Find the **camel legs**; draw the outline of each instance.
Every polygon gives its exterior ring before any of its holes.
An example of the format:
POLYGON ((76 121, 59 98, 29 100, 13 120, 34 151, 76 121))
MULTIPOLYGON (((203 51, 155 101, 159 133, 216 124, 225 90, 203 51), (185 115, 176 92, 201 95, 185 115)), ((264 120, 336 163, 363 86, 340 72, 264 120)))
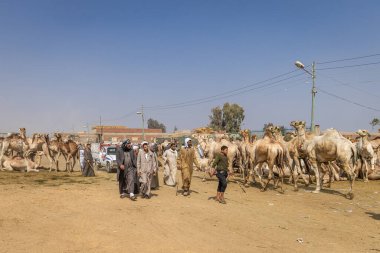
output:
POLYGON ((9 147, 9 143, 7 142, 4 143, 3 141, 3 145, 1 150, 0 151, 0 169, 2 169, 2 160, 5 153, 8 149, 9 147))
POLYGON ((364 166, 362 166, 362 170, 363 178, 364 182, 368 182, 368 164, 367 159, 363 159, 364 163, 364 166))
POLYGON ((276 183, 274 179, 274 175, 273 170, 274 164, 273 162, 269 162, 268 165, 269 172, 268 179, 267 179, 265 184, 264 182, 264 186, 261 191, 265 191, 270 181, 273 179, 274 183, 275 186, 276 184, 276 183))
POLYGON ((356 168, 349 168, 351 167, 347 164, 343 164, 343 166, 342 166, 346 173, 350 182, 350 189, 347 195, 346 196, 347 198, 352 199, 354 198, 353 189, 353 187, 355 179, 355 175, 354 170, 356 168))
POLYGON ((71 169, 72 173, 74 171, 74 167, 76 163, 76 155, 73 156, 72 154, 71 157, 72 158, 71 169))
POLYGON ((315 174, 316 180, 316 187, 314 191, 312 192, 315 193, 319 193, 321 189, 321 181, 320 172, 322 169, 321 163, 317 162, 312 162, 310 161, 312 169, 313 169, 315 174))

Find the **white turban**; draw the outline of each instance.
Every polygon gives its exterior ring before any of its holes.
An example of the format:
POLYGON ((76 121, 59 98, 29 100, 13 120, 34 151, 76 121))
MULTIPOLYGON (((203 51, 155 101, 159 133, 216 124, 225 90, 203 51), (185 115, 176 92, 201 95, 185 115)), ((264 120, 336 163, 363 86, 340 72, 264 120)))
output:
POLYGON ((142 147, 144 145, 147 144, 149 143, 147 141, 143 141, 141 144, 142 147))
POLYGON ((188 142, 191 141, 191 138, 186 138, 185 141, 185 147, 188 147, 188 142))

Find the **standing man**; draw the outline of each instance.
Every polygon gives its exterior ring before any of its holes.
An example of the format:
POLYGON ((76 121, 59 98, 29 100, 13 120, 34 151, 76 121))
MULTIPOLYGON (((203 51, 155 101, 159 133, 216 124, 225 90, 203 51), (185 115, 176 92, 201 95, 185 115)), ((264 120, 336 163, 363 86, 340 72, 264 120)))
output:
POLYGON ((88 143, 84 151, 84 166, 82 174, 85 177, 94 177, 95 175, 93 168, 93 159, 91 151, 91 145, 92 144, 88 143))
POLYGON ((176 143, 172 143, 170 144, 171 148, 165 151, 163 155, 164 165, 164 183, 169 186, 174 186, 176 185, 176 181, 177 163, 178 153, 176 149, 176 143))
POLYGON ((124 189, 126 189, 129 194, 130 199, 133 201, 137 200, 134 194, 135 188, 135 184, 136 170, 137 166, 136 157, 132 147, 131 141, 128 139, 122 143, 121 147, 117 150, 116 154, 116 158, 118 166, 117 172, 119 184, 119 188, 120 198, 123 198, 127 196, 124 189))
POLYGON ((150 199, 151 185, 151 183, 152 179, 156 172, 157 164, 156 166, 156 161, 153 153, 149 150, 148 144, 149 143, 144 141, 142 144, 142 150, 139 152, 137 160, 137 170, 139 178, 140 184, 141 182, 140 191, 142 195, 142 198, 145 198, 150 199))
POLYGON ((84 149, 82 144, 80 144, 79 147, 79 155, 80 167, 82 174, 84 169, 85 164, 84 153, 84 149))
POLYGON ((228 147, 226 146, 222 146, 221 149, 221 153, 216 155, 216 157, 212 165, 213 168, 216 168, 216 175, 219 181, 217 192, 216 200, 222 204, 226 204, 226 202, 224 198, 224 193, 226 189, 227 185, 227 178, 230 173, 228 171, 228 160, 227 156, 228 152, 228 147))
POLYGON ((153 153, 155 161, 156 167, 155 172, 156 170, 156 172, 153 177, 151 183, 151 189, 155 190, 159 188, 159 182, 158 175, 160 163, 158 160, 157 156, 157 152, 156 154, 158 148, 157 144, 153 143, 151 143, 150 146, 150 151, 153 153))
POLYGON ((185 141, 185 147, 181 149, 178 157, 177 164, 177 168, 182 171, 182 182, 183 196, 187 196, 191 193, 189 191, 190 189, 192 173, 193 173, 193 164, 195 164, 198 168, 200 167, 198 162, 195 156, 195 151, 193 147, 192 146, 192 141, 190 138, 186 138, 185 141))

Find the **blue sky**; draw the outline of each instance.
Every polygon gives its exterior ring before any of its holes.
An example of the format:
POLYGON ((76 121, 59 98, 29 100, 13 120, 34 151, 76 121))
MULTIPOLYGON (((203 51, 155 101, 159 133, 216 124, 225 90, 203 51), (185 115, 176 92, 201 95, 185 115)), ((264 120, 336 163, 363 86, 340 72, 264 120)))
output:
MULTIPOLYGON (((380 1, 204 1, 71 1, 4 1, 0 2, 0 113, 1 117, 0 132, 16 131, 20 127, 26 127, 28 132, 83 130, 85 124, 96 124, 101 115, 105 123, 141 127, 141 118, 133 112, 143 104, 148 107, 180 103, 221 93, 255 83, 295 70, 294 61, 299 59, 307 65, 317 62, 317 69, 366 63, 379 62, 380 56, 326 64, 318 64, 326 61, 380 53, 379 15, 380 1)), ((259 129, 267 122, 289 126, 289 121, 298 119, 310 122, 311 94, 311 79, 305 74, 271 86, 234 96, 197 105, 166 110, 146 110, 146 118, 152 117, 166 124, 170 132, 176 126, 181 129, 190 129, 208 124, 208 116, 212 108, 225 102, 237 103, 244 107, 247 115, 242 128, 259 129)), ((358 67, 317 71, 316 85, 321 89, 369 107, 380 110, 380 64, 358 67)), ((319 92, 316 99, 316 122, 323 128, 335 127, 340 130, 356 130, 360 128, 370 128, 369 121, 375 117, 380 117, 379 112, 357 106, 319 92)), ((292 74, 303 74, 301 70, 292 74)))

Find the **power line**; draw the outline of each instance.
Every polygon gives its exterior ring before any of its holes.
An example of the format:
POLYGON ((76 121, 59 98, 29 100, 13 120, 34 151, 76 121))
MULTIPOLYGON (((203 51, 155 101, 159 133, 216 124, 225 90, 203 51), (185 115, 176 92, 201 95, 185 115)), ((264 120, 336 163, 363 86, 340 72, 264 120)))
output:
POLYGON ((271 88, 282 84, 281 82, 303 75, 305 74, 301 73, 300 74, 294 75, 290 77, 279 80, 268 84, 262 85, 258 87, 253 87, 253 88, 234 93, 219 97, 201 101, 199 102, 195 102, 181 105, 171 106, 152 108, 148 110, 150 111, 165 110, 170 109, 174 109, 187 107, 197 105, 214 101, 231 97, 239 95, 245 93, 255 90, 266 88, 271 88))
POLYGON ((326 91, 320 88, 318 88, 318 92, 319 91, 325 94, 333 97, 344 101, 358 106, 364 108, 375 111, 380 112, 380 109, 378 109, 368 106, 364 105, 348 99, 342 97, 326 91))
POLYGON ((363 56, 348 58, 336 60, 321 62, 317 62, 317 64, 326 64, 338 62, 347 61, 359 59, 367 58, 371 57, 380 56, 380 53, 376 53, 376 54, 367 55, 363 56))
POLYGON ((324 74, 319 74, 326 77, 334 81, 339 84, 350 88, 355 90, 366 94, 377 98, 380 98, 380 96, 377 95, 366 91, 353 86, 347 83, 344 83, 344 82, 337 79, 324 74))
POLYGON ((155 109, 164 108, 168 107, 186 105, 184 104, 199 102, 204 100, 208 100, 213 98, 222 97, 228 94, 244 90, 248 88, 262 84, 276 79, 290 74, 295 72, 298 71, 297 69, 283 74, 278 75, 274 77, 261 81, 248 85, 235 89, 231 90, 218 94, 202 98, 191 100, 179 103, 164 105, 160 105, 144 107, 147 109, 155 109))
POLYGON ((375 65, 380 64, 380 61, 377 62, 367 63, 352 65, 341 66, 333 67, 323 68, 317 69, 318 71, 325 70, 338 69, 347 68, 358 67, 371 65, 375 65))

